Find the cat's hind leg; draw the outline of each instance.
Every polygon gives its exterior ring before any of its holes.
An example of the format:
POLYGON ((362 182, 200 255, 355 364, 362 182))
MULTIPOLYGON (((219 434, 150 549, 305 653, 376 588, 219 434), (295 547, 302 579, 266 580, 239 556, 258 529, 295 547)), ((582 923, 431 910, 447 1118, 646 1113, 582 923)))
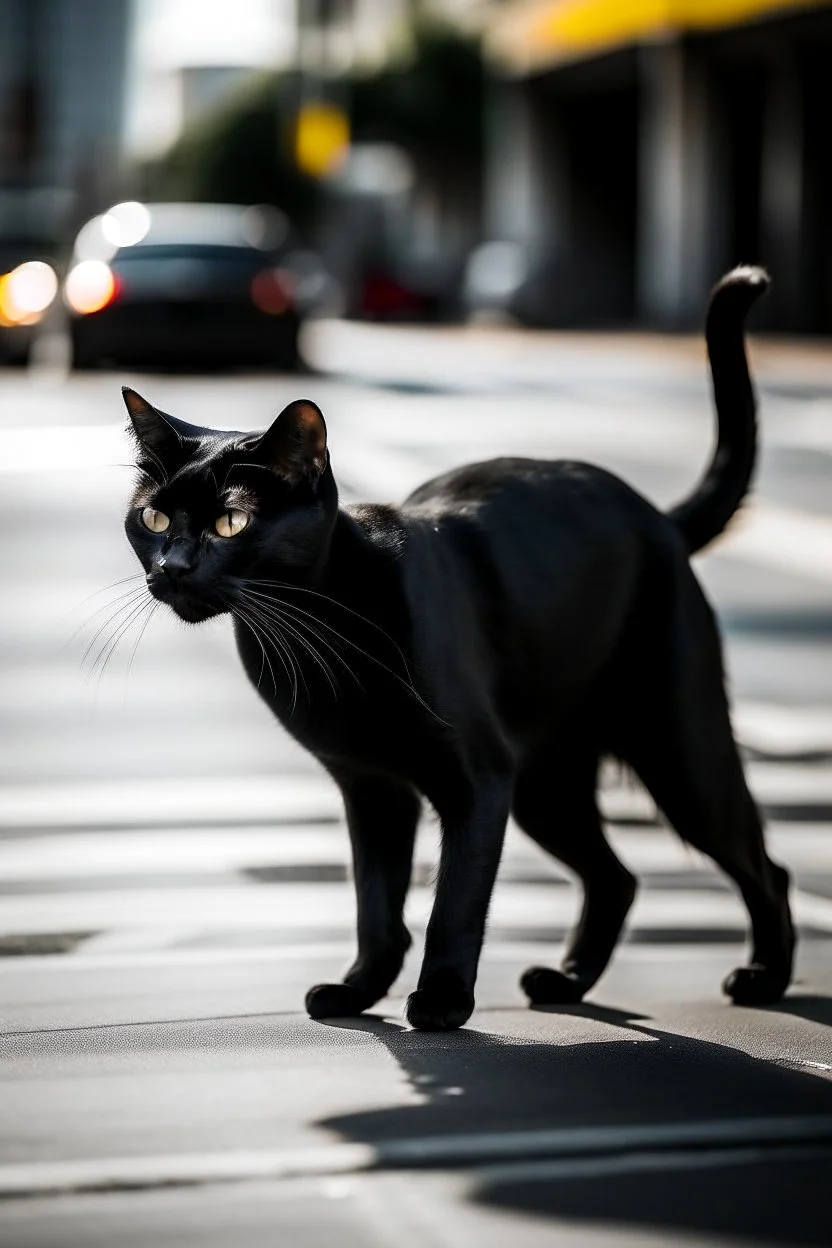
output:
POLYGON ((353 857, 353 867, 357 904, 358 955, 341 983, 318 984, 306 994, 306 1010, 312 1018, 320 1018, 358 1015, 384 997, 399 973, 411 940, 403 921, 403 910, 411 875, 414 840, 420 812, 420 800, 409 787, 378 776, 336 775, 344 799, 353 857))
POLYGON ((709 856, 735 883, 750 916, 752 943, 750 964, 732 971, 722 988, 736 1004, 762 1004, 780 999, 790 981, 795 941, 788 898, 789 874, 767 856, 759 813, 749 792, 731 726, 725 692, 719 643, 712 612, 691 575, 679 583, 667 618, 663 620, 661 607, 654 613, 663 631, 648 648, 649 657, 632 665, 638 680, 638 697, 631 701, 630 727, 622 742, 622 755, 630 762, 671 824, 687 843, 709 856))
POLYGON ((688 706, 675 707, 665 720, 657 722, 654 738, 631 756, 633 765, 667 819, 686 842, 710 857, 735 883, 750 916, 752 941, 750 964, 733 970, 723 983, 723 991, 737 1004, 763 1004, 779 1000, 790 982, 795 941, 788 899, 789 876, 786 870, 767 856, 759 813, 746 785, 725 706, 714 715, 706 713, 693 696, 688 706))
POLYGON ((604 835, 596 802, 598 753, 573 741, 567 746, 562 741, 538 755, 522 769, 515 787, 513 814, 516 821, 527 834, 577 876, 585 892, 580 917, 569 938, 560 971, 544 967, 530 967, 521 978, 521 986, 533 1004, 577 1003, 600 978, 615 948, 636 891, 636 881, 612 851, 604 835))

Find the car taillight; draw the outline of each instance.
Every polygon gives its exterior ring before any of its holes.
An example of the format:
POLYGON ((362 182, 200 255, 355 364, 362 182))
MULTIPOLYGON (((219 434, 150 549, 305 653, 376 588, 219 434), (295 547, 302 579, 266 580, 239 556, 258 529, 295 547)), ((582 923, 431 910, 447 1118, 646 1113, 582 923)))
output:
POLYGON ((58 288, 58 279, 51 266, 41 261, 27 261, 12 271, 0 276, 0 326, 35 325, 43 316, 53 301, 58 288))
POLYGON ((256 274, 251 283, 250 292, 252 302, 261 312, 271 315, 279 315, 292 306, 294 291, 294 283, 291 274, 279 269, 267 269, 256 274))
POLYGON ((79 263, 68 273, 64 289, 64 296, 69 308, 78 313, 84 315, 99 311, 111 304, 117 297, 120 289, 120 282, 106 263, 99 260, 87 260, 79 263))

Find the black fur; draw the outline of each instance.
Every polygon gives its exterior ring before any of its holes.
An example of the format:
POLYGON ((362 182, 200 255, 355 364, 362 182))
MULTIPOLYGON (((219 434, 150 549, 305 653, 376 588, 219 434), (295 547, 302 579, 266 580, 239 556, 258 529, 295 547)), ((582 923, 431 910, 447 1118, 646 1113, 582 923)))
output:
POLYGON ((470 1015, 486 916, 508 816, 577 875, 584 887, 583 911, 559 971, 532 967, 521 982, 532 1002, 579 1001, 608 964, 633 898, 636 884, 604 838, 596 802, 598 760, 612 754, 634 768, 680 836, 712 857, 735 882, 750 913, 753 945, 751 965, 729 975, 724 990, 738 1003, 774 1001, 789 983, 794 942, 787 898, 788 876, 766 856, 758 813, 746 787, 728 719, 718 634, 713 615, 689 566, 688 554, 720 533, 748 489, 755 453, 754 404, 741 335, 746 310, 768 282, 760 269, 729 273, 712 294, 707 333, 718 415, 719 446, 702 486, 668 518, 608 472, 581 463, 504 459, 462 468, 420 487, 403 505, 339 509, 321 414, 308 400, 290 405, 263 436, 223 433, 185 425, 125 391, 137 444, 140 479, 125 526, 154 593, 190 622, 229 611, 245 671, 278 719, 327 769, 343 792, 353 856, 358 909, 358 955, 342 983, 312 987, 305 1002, 312 1017, 358 1014, 388 993, 410 942, 402 918, 421 799, 426 797, 442 819, 442 851, 421 976, 406 1013, 416 1028, 459 1028, 470 1015), (234 538, 216 535, 216 516, 234 506, 252 517, 234 538), (150 505, 172 520, 165 533, 149 532, 141 510, 150 505))

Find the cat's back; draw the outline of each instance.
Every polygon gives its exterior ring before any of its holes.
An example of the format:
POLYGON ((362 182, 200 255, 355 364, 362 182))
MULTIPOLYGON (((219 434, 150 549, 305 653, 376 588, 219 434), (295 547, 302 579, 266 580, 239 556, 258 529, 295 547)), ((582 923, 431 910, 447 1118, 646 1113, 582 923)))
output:
POLYGON ((458 518, 484 522, 520 521, 546 518, 572 524, 582 521, 593 527, 607 522, 617 526, 629 515, 633 519, 653 517, 661 523, 665 518, 625 482, 603 468, 580 461, 503 457, 466 465, 448 472, 421 485, 403 502, 402 513, 433 519, 458 518))
POLYGON ((640 586, 647 547, 665 547, 673 559, 685 557, 678 537, 668 519, 617 477, 603 469, 580 461, 504 458, 464 466, 426 483, 411 494, 399 511, 408 535, 402 566, 411 609, 419 621, 419 633, 434 640, 425 665, 451 674, 470 669, 471 655, 493 655, 510 688, 538 688, 544 705, 563 694, 567 684, 590 680, 606 660, 621 633, 640 586))

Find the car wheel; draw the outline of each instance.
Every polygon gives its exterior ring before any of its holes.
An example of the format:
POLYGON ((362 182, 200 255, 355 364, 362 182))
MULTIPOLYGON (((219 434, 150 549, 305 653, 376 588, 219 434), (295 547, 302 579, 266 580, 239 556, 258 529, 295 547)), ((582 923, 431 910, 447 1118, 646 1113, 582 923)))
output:
POLYGON ((294 373, 299 373, 304 371, 304 366, 298 351, 292 352, 284 352, 279 355, 276 361, 277 370, 281 372, 294 373))
POLYGON ((72 345, 71 367, 73 371, 86 371, 95 368, 97 364, 97 357, 84 344, 73 336, 72 345))
POLYGON ((305 365, 298 348, 299 330, 299 325, 293 325, 292 329, 283 334, 275 349, 272 359, 274 366, 278 371, 294 373, 304 371, 305 365))

